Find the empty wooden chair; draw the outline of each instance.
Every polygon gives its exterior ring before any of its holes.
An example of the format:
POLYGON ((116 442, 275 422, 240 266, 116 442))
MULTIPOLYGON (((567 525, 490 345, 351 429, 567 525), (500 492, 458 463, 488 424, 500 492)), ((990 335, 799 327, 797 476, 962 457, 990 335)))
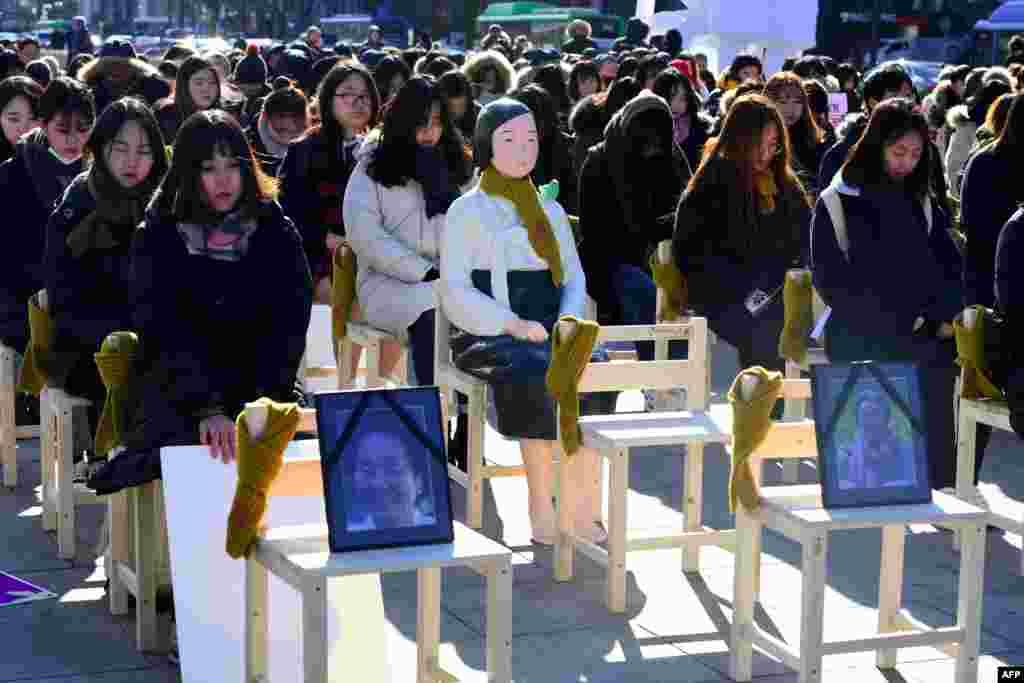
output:
POLYGON ((18 481, 16 447, 17 440, 39 438, 40 429, 38 425, 28 426, 17 426, 16 404, 17 368, 18 351, 0 344, 0 462, 3 468, 3 486, 10 489, 16 488, 18 481))

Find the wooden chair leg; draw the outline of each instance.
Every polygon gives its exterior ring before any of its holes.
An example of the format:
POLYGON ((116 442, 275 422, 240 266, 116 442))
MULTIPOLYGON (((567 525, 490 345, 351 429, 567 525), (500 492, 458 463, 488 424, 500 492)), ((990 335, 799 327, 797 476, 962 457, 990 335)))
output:
POLYGON ((483 453, 486 419, 486 386, 480 385, 472 389, 468 397, 468 423, 469 427, 467 457, 467 466, 470 485, 467 492, 467 525, 474 529, 482 529, 483 505, 483 496, 482 492, 484 460, 483 453))
MULTIPOLYGON (((558 462, 559 474, 559 492, 557 516, 558 528, 555 550, 555 580, 561 582, 572 580, 574 572, 574 556, 575 552, 574 529, 574 514, 576 503, 573 498, 575 493, 570 472, 570 458, 562 451, 558 462)), ((561 451, 560 444, 557 448, 561 451)))
POLYGON ((354 386, 356 380, 357 368, 353 366, 353 344, 347 337, 338 341, 335 348, 336 354, 336 366, 338 369, 338 384, 339 388, 343 388, 347 386, 354 386))
POLYGON ((155 652, 159 651, 156 605, 158 550, 156 511, 156 486, 161 482, 151 482, 129 489, 128 495, 133 498, 134 517, 133 522, 136 582, 137 586, 136 603, 136 634, 138 650, 144 652, 155 652))
POLYGON ((106 572, 109 583, 108 594, 111 615, 125 615, 129 608, 128 598, 129 592, 120 574, 119 566, 130 562, 131 553, 129 537, 131 529, 128 511, 128 495, 124 490, 110 496, 108 503, 109 545, 105 561, 106 572))
POLYGON ((752 661, 753 651, 751 633, 753 626, 754 609, 757 599, 757 588, 755 578, 755 572, 760 563, 760 543, 761 527, 755 515, 750 515, 741 504, 736 511, 736 552, 734 578, 734 605, 730 644, 730 676, 734 681, 743 682, 751 681, 752 675, 752 661))
POLYGON ((381 374, 381 346, 379 342, 374 342, 364 346, 364 351, 366 362, 366 387, 371 388, 383 387, 385 383, 381 374))
MULTIPOLYGON (((684 530, 688 532, 699 531, 703 528, 702 509, 703 479, 703 443, 689 443, 686 448, 685 463, 683 512, 684 516, 684 530)), ((684 572, 694 572, 699 571, 700 546, 696 544, 687 544, 682 547, 682 566, 684 572)))
POLYGON ((56 457, 57 511, 58 556, 63 559, 74 560, 76 553, 76 519, 75 496, 73 479, 74 475, 74 435, 73 410, 63 403, 55 408, 56 430, 54 448, 56 457))
MULTIPOLYGON (((977 430, 977 422, 972 408, 967 404, 959 406, 958 413, 956 474, 956 496, 967 501, 977 500, 978 492, 974 484, 974 477, 977 430)), ((953 540, 954 549, 960 549, 961 534, 958 528, 954 531, 953 540)))
POLYGON ((6 348, 0 349, 0 459, 3 465, 3 485, 12 490, 17 486, 16 423, 16 395, 15 360, 13 350, 6 348))
MULTIPOLYGON (((882 541, 879 598, 878 633, 883 634, 898 630, 896 623, 902 600, 902 589, 904 564, 905 528, 901 524, 882 527, 882 541)), ((876 664, 879 669, 892 669, 896 667, 898 650, 894 649, 877 650, 876 664)))
MULTIPOLYGON (((784 401, 784 419, 789 420, 802 419, 806 417, 806 401, 802 400, 788 399, 784 401)), ((788 484, 796 484, 799 479, 799 460, 791 458, 782 460, 782 482, 788 484)), ((787 362, 785 368, 785 375, 787 379, 800 379, 802 375, 800 367, 791 362, 787 362)))
POLYGON ((626 595, 626 549, 628 524, 627 509, 627 499, 629 483, 629 449, 624 449, 613 454, 610 465, 609 515, 608 541, 607 592, 606 598, 609 611, 613 613, 621 613, 625 611, 626 595))
POLYGON ((56 428, 56 417, 52 410, 48 391, 45 387, 39 397, 40 425, 40 431, 41 489, 43 514, 41 520, 43 531, 55 531, 57 527, 56 496, 55 448, 56 428))

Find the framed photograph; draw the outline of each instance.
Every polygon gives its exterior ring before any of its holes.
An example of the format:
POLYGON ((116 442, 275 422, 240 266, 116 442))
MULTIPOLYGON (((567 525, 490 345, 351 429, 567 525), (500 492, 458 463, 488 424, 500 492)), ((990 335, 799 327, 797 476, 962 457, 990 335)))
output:
POLYGON ((911 363, 865 363, 812 365, 812 390, 823 504, 828 508, 930 503, 931 497, 921 384, 917 366, 911 363))
POLYGON ((330 548, 333 553, 375 548, 453 542, 453 526, 439 390, 435 387, 408 388, 317 393, 315 400, 330 548))

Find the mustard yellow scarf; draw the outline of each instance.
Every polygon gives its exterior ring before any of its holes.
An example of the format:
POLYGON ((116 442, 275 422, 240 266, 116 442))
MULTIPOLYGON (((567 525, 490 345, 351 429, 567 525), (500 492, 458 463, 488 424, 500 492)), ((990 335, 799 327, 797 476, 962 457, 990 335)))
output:
POLYGON ((992 382, 984 351, 985 347, 985 333, 986 309, 981 306, 973 306, 978 312, 976 325, 968 330, 959 319, 953 323, 958 358, 957 362, 964 370, 962 374, 961 396, 968 400, 987 399, 1003 399, 1003 392, 992 382))
POLYGON ((99 352, 93 355, 102 381, 107 390, 107 395, 95 436, 95 448, 98 455, 106 455, 111 449, 122 444, 125 427, 124 420, 124 388, 129 380, 138 348, 138 338, 135 333, 126 331, 112 332, 106 337, 99 352))
POLYGON ((49 377, 44 360, 50 350, 52 338, 53 323, 48 311, 40 306, 38 293, 30 298, 28 304, 28 315, 30 331, 30 341, 25 356, 17 389, 20 392, 38 396, 47 383, 49 377))
POLYGON ((680 319, 687 304, 688 294, 686 281, 673 260, 663 264, 659 262, 657 252, 650 257, 649 263, 656 287, 663 293, 663 299, 657 313, 656 322, 661 323, 672 322, 680 319))
POLYGON ((559 247, 555 233, 540 203, 538 192, 530 177, 515 179, 501 175, 492 165, 483 171, 480 182, 481 190, 490 195, 504 198, 512 202, 527 229, 530 245, 539 256, 548 264, 555 286, 563 286, 564 276, 559 247))
POLYGON ((771 412, 782 389, 783 377, 781 373, 769 371, 761 367, 752 367, 738 374, 729 391, 728 398, 733 410, 732 470, 728 490, 730 511, 735 511, 737 503, 741 502, 747 510, 756 510, 759 506, 759 489, 750 462, 750 457, 764 441, 771 426, 771 412), (753 400, 747 401, 741 397, 741 380, 744 375, 755 375, 760 379, 753 400))
POLYGON ((250 435, 243 411, 236 420, 238 482, 228 522, 226 550, 230 557, 237 559, 248 555, 259 533, 260 526, 267 507, 267 494, 273 482, 283 467, 283 453, 298 428, 300 417, 298 405, 276 403, 265 397, 256 402, 268 406, 268 417, 265 432, 258 441, 250 435))
POLYGON ((784 324, 779 341, 779 353, 783 358, 803 366, 807 357, 808 338, 813 326, 813 293, 810 272, 804 271, 799 279, 794 280, 787 272, 783 291, 784 309, 784 324))
POLYGON ((755 191, 758 197, 758 205, 762 214, 770 214, 774 212, 776 207, 776 197, 779 191, 773 173, 769 167, 768 171, 755 173, 754 181, 755 191))
POLYGON ((558 322, 568 321, 575 324, 575 330, 570 338, 562 338, 559 323, 554 326, 551 337, 552 349, 550 362, 546 377, 546 386, 549 394, 559 405, 559 424, 563 449, 567 456, 573 456, 581 446, 581 436, 578 424, 579 413, 578 386, 582 373, 590 361, 593 348, 598 336, 600 327, 596 322, 580 320, 572 316, 562 316, 558 322))
POLYGON ((333 339, 335 344, 347 335, 347 324, 351 317, 352 308, 356 298, 356 284, 357 266, 355 253, 347 243, 342 243, 334 250, 333 259, 332 290, 331 298, 333 339))

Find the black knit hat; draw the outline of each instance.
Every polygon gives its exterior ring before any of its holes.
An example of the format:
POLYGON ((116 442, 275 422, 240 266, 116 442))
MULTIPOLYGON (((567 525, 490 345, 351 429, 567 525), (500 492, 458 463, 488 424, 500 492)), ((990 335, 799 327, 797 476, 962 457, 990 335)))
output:
POLYGON ((99 53, 100 58, 108 57, 127 58, 136 58, 137 54, 133 46, 130 42, 116 38, 110 38, 105 41, 100 48, 99 53))
POLYGON ((239 84, 262 84, 266 82, 268 75, 268 68, 264 60, 258 53, 258 48, 254 45, 247 46, 247 55, 238 62, 234 74, 234 81, 239 84))
POLYGON ((490 165, 493 155, 493 147, 492 140, 494 132, 505 123, 524 114, 532 114, 531 110, 523 103, 507 97, 503 97, 491 102, 482 109, 477 119, 474 135, 474 156, 476 164, 482 169, 486 169, 490 165))

